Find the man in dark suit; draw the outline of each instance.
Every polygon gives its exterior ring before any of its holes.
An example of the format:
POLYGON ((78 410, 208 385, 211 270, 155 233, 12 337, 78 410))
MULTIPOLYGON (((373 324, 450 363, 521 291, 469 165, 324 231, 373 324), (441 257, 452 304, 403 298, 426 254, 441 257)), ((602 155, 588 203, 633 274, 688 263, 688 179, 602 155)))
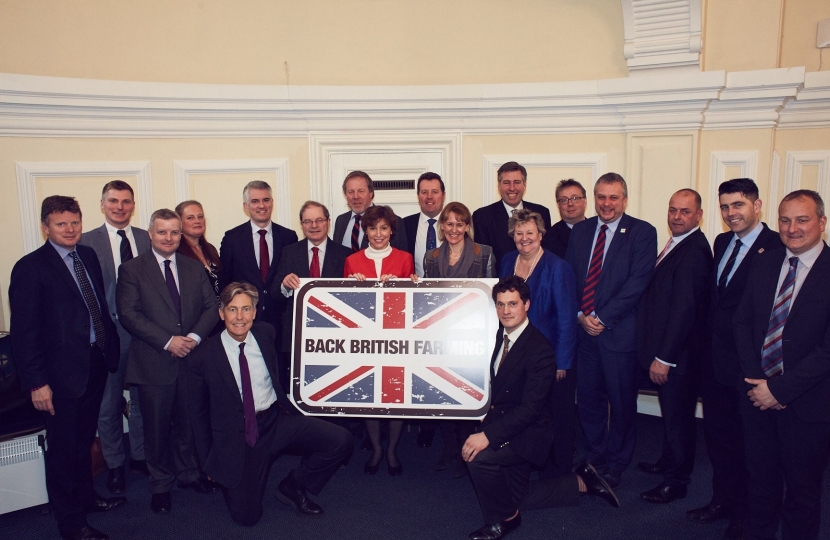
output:
POLYGON ((323 514, 322 508, 308 498, 306 492, 319 493, 343 461, 348 460, 353 450, 352 438, 348 431, 331 423, 297 414, 286 398, 278 381, 274 328, 266 323, 254 323, 257 289, 248 283, 231 283, 221 292, 219 314, 225 324, 225 331, 204 343, 189 359, 189 399, 196 445, 203 468, 223 489, 226 504, 234 521, 245 526, 255 525, 261 518, 263 510, 262 502, 271 464, 282 453, 299 453, 304 456, 298 467, 277 485, 277 498, 302 515, 311 516, 323 514))
POLYGON ((564 259, 573 225, 585 219, 585 213, 587 205, 587 197, 585 188, 577 181, 573 179, 566 179, 559 182, 556 188, 556 200, 559 210, 561 220, 555 224, 547 231, 542 240, 542 247, 547 250, 564 259))
POLYGON ((541 467, 547 459, 553 435, 549 393, 556 375, 555 354, 548 341, 529 321, 527 314, 530 307, 530 290, 522 278, 512 275, 502 279, 493 287, 492 294, 501 325, 491 360, 490 391, 490 410, 474 434, 470 435, 460 451, 466 461, 486 524, 469 535, 471 540, 499 540, 521 525, 520 509, 577 505, 580 494, 587 493, 599 496, 617 508, 620 503, 611 489, 588 463, 579 467, 577 473, 531 483, 529 479, 532 466, 541 467))
POLYGON ((648 502, 665 503, 685 497, 694 465, 696 442, 696 424, 695 414, 702 349, 700 345, 704 339, 709 303, 709 290, 712 256, 709 244, 699 227, 703 213, 700 195, 692 189, 681 189, 670 198, 667 220, 672 235, 658 258, 655 272, 643 295, 638 308, 636 329, 638 354, 642 368, 648 371, 650 380, 657 386, 664 430, 663 453, 658 462, 664 472, 664 481, 651 490, 641 493, 640 498, 648 502))
MULTIPOLYGON (((103 457, 109 470, 106 484, 107 490, 114 494, 124 493, 126 486, 124 467, 126 457, 123 438, 124 389, 127 357, 131 336, 118 321, 116 311, 116 288, 117 274, 120 264, 150 249, 150 241, 146 231, 130 225, 135 205, 133 188, 122 180, 114 180, 105 185, 102 192, 101 206, 106 222, 100 227, 82 234, 80 243, 94 249, 102 269, 107 303, 119 334, 121 350, 118 371, 108 377, 98 421, 98 431, 103 457)), ((131 386, 130 394, 129 435, 130 439, 131 465, 134 469, 146 471, 143 452, 143 429, 137 390, 131 386)))
POLYGON ((786 195, 779 206, 779 229, 784 248, 772 249, 756 256, 748 278, 745 291, 734 318, 735 340, 743 376, 743 389, 747 397, 741 400, 740 411, 744 428, 749 484, 745 525, 745 538, 773 539, 780 525, 783 538, 819 539, 822 480, 830 446, 830 286, 826 277, 830 274, 830 252, 821 238, 826 226, 824 204, 818 193, 808 190, 798 190, 786 195))
MULTIPOLYGON (((373 205, 374 193, 374 187, 372 179, 367 173, 358 170, 350 172, 345 178, 342 186, 343 192, 350 210, 336 217, 333 240, 343 246, 351 248, 353 253, 368 247, 368 240, 360 224, 360 219, 367 208, 373 205)), ((390 240, 390 246, 408 252, 407 233, 404 224, 399 220, 397 230, 390 240)))
POLYGON ((708 352, 702 355, 701 391, 704 412, 703 425, 707 449, 713 471, 711 501, 705 506, 688 511, 686 516, 695 522, 709 523, 730 518, 724 537, 728 540, 743 538, 743 524, 745 512, 748 477, 746 466, 743 431, 738 405, 746 397, 736 388, 741 380, 739 360, 734 341, 732 319, 743 294, 752 263, 757 255, 783 246, 779 235, 760 220, 762 205, 757 187, 751 179, 739 178, 723 182, 718 189, 721 217, 730 230, 717 236, 714 243, 714 263, 712 271, 710 302, 708 352))
POLYGON ((81 209, 73 197, 51 196, 43 200, 41 210, 42 230, 48 240, 43 246, 20 259, 12 270, 9 290, 12 350, 23 390, 29 390, 34 407, 42 412, 46 426, 48 445, 45 457, 46 485, 49 498, 62 538, 75 540, 107 539, 107 535, 89 526, 86 519, 86 513, 105 511, 123 505, 127 500, 123 497, 106 499, 99 496, 93 488, 91 450, 108 371, 115 374, 119 360, 119 340, 116 328, 111 318, 100 265, 93 249, 78 244, 82 233, 81 209))
POLYGON ((606 466, 603 475, 612 487, 617 486, 633 455, 636 437, 637 365, 635 330, 637 306, 654 270, 657 249, 656 228, 624 213, 627 203, 627 187, 624 179, 616 173, 607 173, 599 178, 594 187, 595 208, 598 215, 574 225, 565 258, 575 270, 580 307, 577 317, 581 328, 578 347, 577 377, 578 415, 586 438, 585 457, 590 463, 606 466))
MULTIPOLYGON (((220 289, 225 287, 229 282, 244 281, 252 284, 257 288, 260 300, 257 308, 259 320, 280 329, 285 306, 284 300, 278 291, 268 292, 279 288, 280 281, 275 279, 282 251, 285 247, 298 241, 297 233, 271 221, 274 202, 270 185, 263 181, 252 181, 243 188, 243 207, 251 220, 226 232, 220 244, 220 257, 223 267, 221 275, 220 289)), ((284 381, 289 381, 290 359, 283 354, 279 354, 279 367, 281 376, 284 381)), ((282 333, 277 332, 277 351, 283 350, 282 333)))
POLYGON ((541 205, 522 200, 526 189, 527 173, 526 168, 515 162, 507 162, 499 168, 497 174, 498 188, 501 199, 497 202, 478 209, 473 214, 473 223, 476 243, 492 246, 497 269, 501 267, 501 259, 505 254, 516 250, 515 242, 508 232, 508 220, 514 211, 525 208, 541 214, 546 231, 551 228, 551 218, 549 209, 541 205))
POLYGON ((217 321, 216 296, 201 264, 176 252, 181 236, 181 222, 177 214, 168 209, 154 211, 151 217, 149 231, 152 249, 121 265, 116 291, 118 317, 123 326, 132 336, 128 357, 126 381, 138 386, 144 424, 145 456, 150 477, 151 509, 158 514, 171 511, 171 490, 175 479, 179 486, 203 493, 212 493, 216 489, 198 470, 186 402, 186 357, 208 334, 217 321))

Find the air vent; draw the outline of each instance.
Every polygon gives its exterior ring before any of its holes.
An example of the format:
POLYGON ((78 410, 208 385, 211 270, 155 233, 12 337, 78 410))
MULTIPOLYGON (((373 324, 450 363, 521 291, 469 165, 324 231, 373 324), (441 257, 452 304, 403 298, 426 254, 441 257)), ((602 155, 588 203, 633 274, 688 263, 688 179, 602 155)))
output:
POLYGON ((415 180, 373 180, 374 191, 407 190, 415 190, 415 180))

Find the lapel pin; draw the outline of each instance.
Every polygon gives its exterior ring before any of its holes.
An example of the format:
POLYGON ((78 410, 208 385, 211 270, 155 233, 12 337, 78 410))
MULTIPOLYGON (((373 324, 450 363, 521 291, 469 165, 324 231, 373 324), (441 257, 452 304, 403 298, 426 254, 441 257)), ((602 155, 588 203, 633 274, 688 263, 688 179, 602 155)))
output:
POLYGON ((625 227, 624 229, 623 227, 621 230, 620 228, 620 233, 625 233, 626 231, 625 227))
POLYGON ((759 254, 764 252, 764 248, 763 247, 759 249, 758 252, 759 254))

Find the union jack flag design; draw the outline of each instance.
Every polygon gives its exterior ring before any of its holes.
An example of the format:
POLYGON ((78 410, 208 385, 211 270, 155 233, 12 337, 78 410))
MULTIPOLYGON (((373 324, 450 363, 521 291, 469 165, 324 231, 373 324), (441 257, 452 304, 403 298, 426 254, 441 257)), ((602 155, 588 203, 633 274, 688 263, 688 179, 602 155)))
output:
POLYGON ((489 365, 498 325, 489 291, 496 280, 423 280, 416 284, 407 280, 393 281, 380 286, 375 282, 310 280, 298 289, 295 301, 294 345, 292 367, 292 399, 301 410, 310 414, 386 417, 440 416, 446 418, 473 418, 484 416, 489 404, 489 365))

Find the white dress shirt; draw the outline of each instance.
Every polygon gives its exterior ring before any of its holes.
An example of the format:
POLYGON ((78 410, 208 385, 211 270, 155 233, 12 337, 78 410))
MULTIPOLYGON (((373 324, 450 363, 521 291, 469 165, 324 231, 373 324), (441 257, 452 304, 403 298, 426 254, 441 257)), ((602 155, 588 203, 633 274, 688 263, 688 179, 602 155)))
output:
MULTIPOLYGON (((117 235, 119 230, 107 222, 105 222, 105 226, 108 233, 115 270, 117 279, 119 267, 121 263, 121 236, 117 235)), ((124 229, 126 237, 129 243, 133 257, 137 256, 138 252, 135 240, 131 226, 128 224, 124 229)))
POLYGON ((242 386, 239 361, 240 351, 239 347, 240 343, 245 343, 244 351, 248 366, 251 382, 255 408, 257 412, 267 410, 277 399, 273 386, 270 375, 260 348, 253 334, 249 331, 243 342, 235 341, 225 329, 220 336, 241 397, 242 397, 242 386))
MULTIPOLYGON (((508 348, 508 353, 513 346, 527 327, 529 323, 529 319, 527 317, 524 322, 516 328, 511 331, 505 331, 510 341, 508 348)), ((504 347, 505 343, 504 340, 495 359, 494 368, 494 373, 497 373, 500 366, 502 356, 504 353, 504 347)))
POLYGON ((260 256, 260 239, 259 230, 264 229, 266 233, 265 237, 268 248, 268 254, 270 258, 269 265, 274 258, 273 247, 273 243, 272 222, 269 221, 268 226, 261 228, 251 221, 252 235, 255 255, 258 269, 261 267, 260 256))
POLYGON ((436 248, 441 246, 442 242, 438 237, 438 225, 437 217, 433 219, 421 212, 419 218, 414 249, 414 263, 417 277, 424 277, 423 263, 426 252, 427 237, 429 225, 428 220, 432 219, 436 220, 433 226, 436 233, 436 248))
MULTIPOLYGON (((796 270, 796 275, 793 293, 790 302, 791 309, 794 304, 797 296, 812 267, 825 246, 824 242, 820 241, 816 246, 798 256, 799 261, 796 270)), ((775 292, 776 296, 789 270, 790 266, 789 259, 795 256, 788 248, 786 254, 779 276, 775 292)))
MULTIPOLYGON (((356 213, 352 211, 347 225, 344 236, 341 243, 346 247, 352 248, 351 239, 351 235, 354 224, 356 213)), ((358 238, 358 248, 362 243, 364 235, 362 221, 359 227, 358 238)))

